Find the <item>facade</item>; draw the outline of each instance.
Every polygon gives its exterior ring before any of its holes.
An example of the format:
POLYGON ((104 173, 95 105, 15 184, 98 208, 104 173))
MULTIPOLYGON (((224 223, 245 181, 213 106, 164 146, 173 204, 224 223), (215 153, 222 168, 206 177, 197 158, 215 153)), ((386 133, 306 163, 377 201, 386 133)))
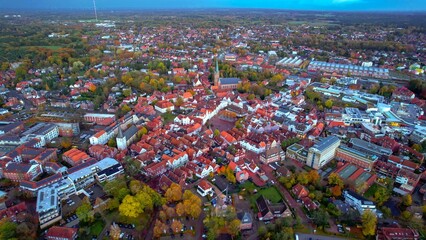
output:
POLYGON ((344 190, 343 193, 344 199, 345 197, 345 202, 354 207, 358 210, 361 215, 364 211, 369 210, 376 214, 376 207, 374 203, 373 202, 366 199, 360 195, 355 192, 351 190, 344 190))
POLYGON ((95 123, 99 125, 104 125, 104 126, 108 125, 112 123, 116 120, 116 118, 114 114, 109 114, 91 113, 86 113, 84 116, 84 120, 87 122, 91 122, 95 123))
POLYGON ((340 143, 340 139, 335 136, 329 136, 313 146, 313 147, 309 148, 309 150, 306 164, 311 167, 315 169, 319 169, 325 165, 335 157, 336 149, 339 147, 340 143))
POLYGON ((42 167, 39 163, 28 164, 12 162, 8 162, 3 170, 3 177, 7 179, 9 179, 16 182, 20 182, 25 180, 27 181, 31 181, 43 173, 42 167))
POLYGON ((336 151, 336 159, 340 160, 341 161, 348 162, 365 169, 372 170, 373 167, 378 158, 376 155, 369 155, 357 150, 341 145, 336 151))
POLYGON ((155 106, 154 108, 161 113, 166 113, 168 111, 172 111, 174 110, 174 106, 171 102, 166 100, 161 100, 163 101, 158 101, 155 106))
POLYGON ((240 221, 241 222, 240 226, 240 230, 248 230, 252 229, 253 225, 253 220, 251 214, 248 212, 239 212, 238 214, 237 212, 237 217, 240 221))
POLYGON ((308 67, 308 71, 321 71, 329 73, 337 72, 336 73, 345 75, 349 73, 354 76, 369 77, 381 78, 385 79, 389 78, 389 70, 384 68, 368 67, 352 65, 344 64, 331 63, 319 61, 312 61, 308 67))
POLYGON ((276 143, 278 142, 274 140, 270 145, 268 144, 266 145, 265 150, 265 151, 260 154, 260 160, 266 164, 273 162, 284 160, 285 154, 284 156, 284 152, 281 147, 279 143, 276 143))
POLYGON ((58 137, 59 135, 59 129, 57 125, 50 123, 38 123, 32 127, 21 134, 26 137, 27 140, 31 139, 36 138, 40 140, 40 145, 45 147, 46 143, 50 143, 53 139, 58 137))
POLYGON ((204 197, 208 195, 210 195, 214 192, 212 186, 205 180, 200 180, 202 181, 198 184, 197 191, 200 195, 204 197))
POLYGON ((376 240, 416 240, 421 239, 421 238, 418 231, 414 229, 410 228, 390 227, 379 227, 377 230, 376 240))
POLYGON ((138 129, 136 126, 132 125, 125 131, 123 133, 121 127, 118 128, 118 134, 116 138, 117 148, 120 150, 128 149, 126 148, 136 139, 137 135, 138 129))
POLYGON ((46 234, 46 239, 49 240, 73 240, 77 239, 78 228, 72 228, 56 226, 52 226, 54 227, 49 228, 46 234))

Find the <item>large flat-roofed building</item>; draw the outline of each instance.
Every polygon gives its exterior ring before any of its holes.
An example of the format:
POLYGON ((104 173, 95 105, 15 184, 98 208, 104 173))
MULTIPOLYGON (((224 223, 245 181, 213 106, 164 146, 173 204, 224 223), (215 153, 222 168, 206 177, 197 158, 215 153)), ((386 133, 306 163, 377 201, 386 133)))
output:
POLYGON ((44 146, 55 138, 59 136, 59 128, 55 124, 49 123, 38 123, 32 127, 21 134, 28 140, 29 139, 38 138, 40 141, 41 146, 44 146))
POLYGON ((350 148, 346 146, 341 145, 336 151, 336 159, 340 160, 341 161, 348 162, 365 169, 371 170, 373 167, 378 158, 376 155, 370 155, 352 148, 350 148))
POLYGON ((311 167, 315 169, 319 169, 325 165, 331 160, 335 157, 336 149, 339 147, 340 143, 340 139, 335 136, 330 136, 326 138, 317 143, 309 149, 307 160, 306 164, 311 167))
POLYGON ((40 228, 42 229, 55 223, 61 220, 62 216, 61 215, 61 204, 59 200, 57 189, 50 187, 45 187, 38 191, 36 207, 36 211, 38 215, 39 219, 40 228))
POLYGON ((377 179, 377 175, 371 172, 367 171, 366 171, 362 168, 354 165, 350 163, 346 163, 346 164, 339 168, 336 172, 344 181, 349 183, 353 183, 353 188, 359 190, 357 191, 363 192, 369 188, 375 181, 377 179))
POLYGON ((286 148, 286 157, 291 159, 296 160, 304 164, 306 164, 308 153, 308 152, 305 148, 305 147, 297 143, 295 143, 286 148))
POLYGON ((92 122, 97 124, 106 126, 112 123, 116 120, 116 116, 114 114, 110 114, 92 113, 86 113, 84 116, 84 120, 87 122, 92 122))
POLYGON ((392 150, 391 149, 382 147, 366 141, 356 138, 351 138, 350 140, 350 144, 352 144, 352 148, 363 152, 369 154, 379 156, 385 155, 383 156, 388 156, 392 154, 392 150))
POLYGON ((320 61, 312 61, 308 67, 308 71, 321 71, 331 73, 335 72, 341 74, 351 74, 355 76, 370 77, 386 79, 389 78, 389 70, 384 68, 371 67, 361 66, 346 64, 331 63, 320 61))

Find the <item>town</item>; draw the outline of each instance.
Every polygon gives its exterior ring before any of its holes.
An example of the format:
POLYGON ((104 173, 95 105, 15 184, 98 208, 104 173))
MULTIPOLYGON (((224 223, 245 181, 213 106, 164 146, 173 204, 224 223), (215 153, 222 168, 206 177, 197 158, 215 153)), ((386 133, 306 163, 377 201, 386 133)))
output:
POLYGON ((426 235, 426 114, 426 22, 424 13, 403 14, 390 20, 387 14, 360 13, 286 12, 239 10, 232 13, 218 10, 217 12, 199 11, 192 13, 161 12, 138 14, 99 12, 94 21, 88 12, 44 15, 8 12, 0 17, 0 239, 299 239, 424 239, 426 235))

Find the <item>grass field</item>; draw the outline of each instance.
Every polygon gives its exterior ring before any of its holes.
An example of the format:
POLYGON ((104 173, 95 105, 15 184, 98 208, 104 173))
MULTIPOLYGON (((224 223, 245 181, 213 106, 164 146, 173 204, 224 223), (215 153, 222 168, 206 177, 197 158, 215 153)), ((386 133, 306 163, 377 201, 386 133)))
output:
POLYGON ((59 46, 58 45, 54 46, 26 46, 26 48, 33 48, 31 47, 43 48, 51 50, 57 50, 61 48, 63 48, 63 46, 59 46))
POLYGON ((256 199, 261 195, 262 195, 272 203, 277 203, 281 201, 282 201, 282 197, 278 190, 274 187, 270 187, 262 189, 255 194, 250 197, 250 202, 252 207, 256 206, 256 199))
POLYGON ((99 220, 95 222, 90 226, 90 233, 91 235, 95 235, 97 236, 101 233, 103 229, 105 224, 102 220, 99 220))

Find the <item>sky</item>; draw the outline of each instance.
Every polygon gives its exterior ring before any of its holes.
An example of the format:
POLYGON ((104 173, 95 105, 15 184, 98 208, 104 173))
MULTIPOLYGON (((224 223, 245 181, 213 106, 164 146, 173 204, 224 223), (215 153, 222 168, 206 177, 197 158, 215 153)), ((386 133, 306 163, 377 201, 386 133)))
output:
MULTIPOLYGON (((222 8, 252 8, 275 9, 298 10, 313 10, 336 11, 426 11, 426 0, 96 0, 96 5, 99 10, 106 9, 110 10, 147 9, 187 9, 222 8)), ((37 10, 44 9, 48 10, 59 9, 88 9, 93 8, 93 0, 0 0, 0 9, 10 9, 37 10)))

